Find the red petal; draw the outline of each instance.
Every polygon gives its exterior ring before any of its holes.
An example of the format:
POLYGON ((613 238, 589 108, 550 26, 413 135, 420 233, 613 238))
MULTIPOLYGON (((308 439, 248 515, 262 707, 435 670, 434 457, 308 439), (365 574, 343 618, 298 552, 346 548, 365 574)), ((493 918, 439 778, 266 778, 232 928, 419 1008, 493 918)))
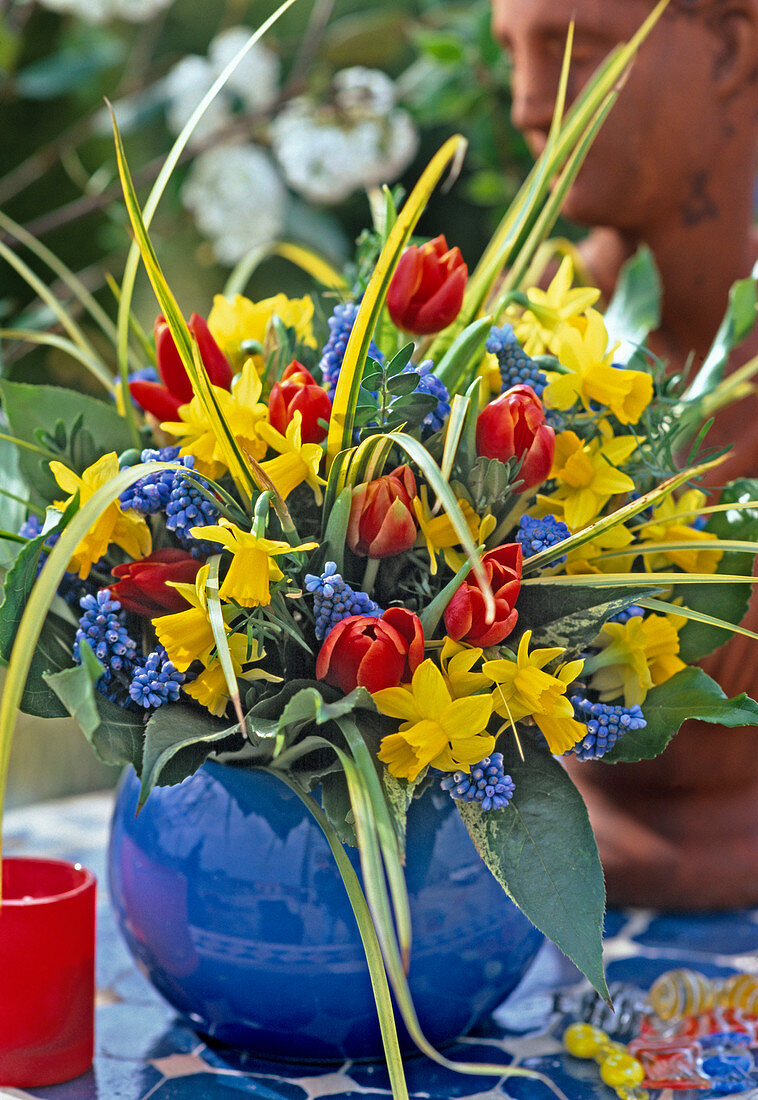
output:
POLYGON ((403 329, 410 307, 421 277, 421 262, 419 254, 419 249, 415 246, 410 246, 401 256, 391 280, 387 295, 387 306, 392 322, 403 329))
POLYGON ((160 421, 177 421, 179 417, 178 410, 185 402, 174 396, 163 386, 157 383, 138 380, 129 383, 130 394, 142 409, 150 413, 160 421))
POLYGON ((364 687, 371 693, 385 688, 398 686, 401 682, 406 663, 404 653, 400 654, 395 646, 385 636, 376 639, 367 651, 360 664, 357 675, 357 685, 364 687))
POLYGON ((179 400, 180 404, 186 404, 192 399, 193 393, 192 387, 168 326, 162 317, 158 317, 155 326, 156 360, 160 376, 164 384, 171 394, 179 400))
POLYGON ((231 386, 232 370, 230 363, 211 334, 206 321, 199 314, 193 313, 190 318, 189 327, 191 333, 197 341, 202 360, 212 384, 224 389, 229 390, 231 386))

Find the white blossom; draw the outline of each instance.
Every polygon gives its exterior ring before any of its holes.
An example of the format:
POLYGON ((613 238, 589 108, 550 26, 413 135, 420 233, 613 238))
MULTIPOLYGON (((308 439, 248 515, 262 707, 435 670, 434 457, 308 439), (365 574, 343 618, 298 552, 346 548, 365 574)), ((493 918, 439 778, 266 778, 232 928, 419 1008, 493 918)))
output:
POLYGON ((319 106, 304 97, 293 100, 285 106, 275 119, 270 130, 273 151, 290 186, 310 202, 328 204, 340 203, 355 191, 394 181, 410 163, 417 149, 418 138, 414 124, 405 110, 395 106, 394 83, 383 72, 356 67, 338 72, 333 81, 333 103, 319 106))
POLYGON ((117 19, 123 19, 135 23, 146 21, 170 5, 174 0, 39 0, 45 8, 64 14, 70 14, 91 23, 100 23, 117 19))
POLYGON ((203 152, 195 158, 181 192, 182 202, 191 211, 200 232, 210 239, 216 256, 223 263, 232 265, 252 249, 278 237, 283 229, 287 200, 287 193, 279 174, 266 153, 259 146, 244 144, 222 144, 203 152))
MULTIPOLYGON (((255 112, 267 109, 277 99, 280 67, 278 56, 269 49, 257 42, 252 46, 209 106, 194 132, 193 139, 200 140, 212 136, 232 120, 235 101, 239 101, 244 109, 255 112)), ((196 55, 188 55, 179 61, 167 74, 163 86, 167 101, 167 123, 172 132, 178 134, 212 84, 249 38, 251 32, 243 27, 231 27, 222 32, 211 41, 206 59, 196 55)))

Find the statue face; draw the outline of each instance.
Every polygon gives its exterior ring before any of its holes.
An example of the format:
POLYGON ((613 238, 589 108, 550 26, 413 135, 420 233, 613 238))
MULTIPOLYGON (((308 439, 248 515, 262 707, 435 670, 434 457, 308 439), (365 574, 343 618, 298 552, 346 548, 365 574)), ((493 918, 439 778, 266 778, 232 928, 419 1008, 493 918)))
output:
MULTIPOLYGON (((671 14, 660 21, 640 51, 629 78, 595 142, 563 208, 567 216, 586 225, 608 225, 638 233, 660 219, 686 226, 709 215, 711 173, 719 162, 718 149, 724 130, 713 83, 719 43, 700 15, 671 14)), ((620 42, 630 39, 652 9, 652 0, 493 0, 493 30, 512 62, 513 119, 536 156, 543 149, 550 124, 569 23, 573 15, 576 24, 568 100, 572 100, 607 54, 620 42)))

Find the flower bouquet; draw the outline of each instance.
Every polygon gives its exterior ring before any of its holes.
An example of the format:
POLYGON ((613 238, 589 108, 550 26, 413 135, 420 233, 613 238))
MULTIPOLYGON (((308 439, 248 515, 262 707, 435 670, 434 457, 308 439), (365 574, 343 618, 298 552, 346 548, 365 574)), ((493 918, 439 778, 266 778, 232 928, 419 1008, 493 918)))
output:
POLYGON ((641 349, 640 260, 612 312, 616 329, 638 341, 621 362, 592 288, 574 287, 570 258, 564 259, 546 291, 533 286, 540 249, 628 63, 665 5, 663 0, 635 39, 612 56, 563 119, 569 45, 549 144, 475 271, 469 275, 457 247, 411 238, 427 198, 464 144, 452 137, 437 154, 400 210, 387 189, 374 203, 375 223, 344 276, 304 250, 290 250, 322 283, 320 296, 252 302, 234 287, 216 298, 209 315, 186 321, 161 271, 147 228, 169 173, 209 97, 195 111, 142 213, 116 130, 119 167, 135 238, 119 297, 119 322, 114 328, 71 273, 66 276, 85 307, 115 340, 119 374, 113 373, 74 319, 60 315, 67 336, 51 336, 101 382, 106 400, 56 387, 0 380, 3 409, 18 458, 3 494, 28 512, 20 531, 3 532, 18 551, 6 575, 0 619, 0 655, 9 665, 0 713, 5 763, 16 709, 43 716, 73 714, 102 760, 136 768, 144 801, 154 786, 178 783, 210 757, 274 773, 302 797, 339 853, 343 842, 359 847, 363 885, 346 859, 338 859, 368 951, 394 1096, 406 1095, 388 988, 418 1046, 441 1061, 419 1030, 405 980, 412 941, 402 867, 405 815, 411 800, 435 783, 453 798, 485 864, 531 921, 564 951, 607 999, 602 963, 603 877, 586 811, 561 759, 633 761, 658 754, 688 716, 732 726, 758 722, 758 704, 745 696, 730 700, 694 662, 741 628, 757 543, 758 488, 746 481, 725 487, 716 501, 697 485, 721 456, 700 454, 700 425, 729 388, 721 377, 736 323, 726 325, 697 385, 688 389, 641 349), (151 341, 129 313, 139 254, 161 305, 151 341))

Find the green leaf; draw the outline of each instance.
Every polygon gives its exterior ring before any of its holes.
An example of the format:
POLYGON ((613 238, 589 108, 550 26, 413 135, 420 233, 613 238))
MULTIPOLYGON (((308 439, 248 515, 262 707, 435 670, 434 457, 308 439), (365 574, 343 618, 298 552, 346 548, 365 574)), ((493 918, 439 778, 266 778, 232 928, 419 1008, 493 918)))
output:
POLYGON ((45 681, 53 690, 88 738, 90 738, 101 722, 96 705, 94 687, 105 671, 104 667, 86 641, 80 641, 80 651, 82 660, 81 664, 56 673, 46 673, 43 677, 45 681))
MULTIPOLYGON (((707 523, 707 530, 722 539, 758 540, 758 509, 738 507, 740 503, 758 499, 758 480, 746 478, 733 482, 724 489, 720 497, 721 503, 735 502, 735 509, 713 513, 707 523)), ((735 624, 740 623, 747 611, 751 595, 750 585, 726 584, 722 586, 677 585, 673 595, 681 598, 684 605, 694 611, 712 613, 716 609, 719 618, 735 624)), ((731 635, 718 628, 692 622, 688 622, 680 632, 680 657, 690 665, 730 640, 731 635)), ((753 568, 753 561, 750 555, 738 553, 725 553, 716 569, 718 573, 749 576, 753 568)))
POLYGON ((68 713, 46 681, 46 675, 66 669, 71 665, 75 633, 73 625, 57 615, 49 613, 43 625, 34 650, 19 706, 24 713, 38 717, 49 718, 64 717, 68 713))
MULTIPOLYGON (((0 494, 0 529, 9 532, 17 532, 26 518, 27 509, 23 502, 29 495, 25 480, 21 476, 17 447, 7 440, 0 439, 0 469, 2 473, 2 484, 0 494)), ((6 541, 0 541, 0 569, 8 568, 18 555, 18 546, 6 541)))
POLYGON ((321 805, 324 813, 337 834, 342 844, 347 844, 354 848, 357 844, 355 833, 354 821, 348 788, 344 773, 341 768, 323 776, 321 782, 321 805))
POLYGON ((144 729, 142 715, 119 706, 95 690, 95 684, 104 670, 87 643, 82 643, 82 652, 85 658, 82 666, 69 667, 60 672, 45 675, 44 679, 64 705, 64 712, 74 718, 90 744, 99 760, 106 764, 116 766, 131 764, 139 776, 141 769, 143 737, 144 729))
POLYGON ((614 295, 604 315, 610 344, 623 340, 622 346, 614 355, 614 361, 626 363, 637 350, 637 346, 660 324, 661 310, 662 284, 652 252, 647 245, 642 245, 634 256, 622 266, 614 295))
POLYGON ((12 566, 4 578, 2 591, 3 597, 0 603, 0 661, 6 664, 9 659, 16 633, 30 592, 36 580, 40 555, 49 532, 31 539, 17 555, 12 566))
POLYGON ((286 732, 292 737, 309 725, 314 724, 319 726, 346 716, 358 707, 373 710, 374 705, 370 695, 364 688, 356 688, 346 696, 337 698, 332 702, 327 702, 320 687, 310 686, 301 689, 287 704, 281 714, 278 725, 278 733, 286 732))
POLYGON ((45 101, 57 98, 70 92, 80 90, 83 84, 99 74, 120 64, 124 58, 126 43, 114 34, 98 27, 97 34, 91 32, 84 36, 84 40, 62 48, 28 65, 17 74, 15 85, 16 93, 25 99, 45 101))
MULTIPOLYGON (((0 383, 0 397, 13 434, 26 442, 38 444, 37 432, 41 430, 55 438, 57 425, 62 424, 69 429, 78 421, 86 425, 86 445, 77 453, 71 446, 71 436, 66 432, 68 447, 60 459, 79 473, 103 454, 113 451, 119 453, 133 445, 126 421, 118 414, 115 407, 90 396, 60 387, 12 382, 4 378, 0 383)), ((49 471, 47 459, 23 448, 19 448, 19 459, 22 473, 45 504, 65 496, 49 471)))
MULTIPOLYGON (((687 667, 649 692, 642 707, 647 724, 644 729, 627 732, 611 752, 602 758, 606 763, 632 762, 653 757, 661 753, 686 719, 695 719, 732 728, 758 724, 758 704, 745 693, 729 700, 718 684, 701 669, 687 667)), ((723 748, 728 752, 728 739, 723 748)))
POLYGON ((649 578, 640 575, 639 588, 556 585, 547 584, 537 587, 522 587, 518 598, 519 630, 533 629, 533 644, 543 646, 561 646, 569 649, 590 642, 608 619, 632 604, 639 598, 658 591, 651 587, 649 578))
POLYGON ((709 394, 722 379, 732 351, 749 333, 754 326, 757 314, 757 290, 755 277, 735 282, 731 288, 727 310, 710 350, 692 383, 685 392, 684 399, 690 402, 696 401, 709 394))
POLYGON ((214 753, 241 746, 242 738, 237 725, 229 726, 213 719, 210 715, 180 704, 169 704, 155 711, 146 725, 139 806, 143 805, 153 787, 174 785, 191 775, 214 753))
POLYGON ((530 920, 573 961, 604 999, 608 998, 602 958, 602 934, 605 897, 603 874, 584 802, 560 763, 550 754, 546 745, 524 739, 526 761, 522 761, 511 738, 503 747, 504 765, 516 785, 513 802, 505 810, 482 811, 478 803, 459 803, 459 811, 483 860, 508 894, 530 920))

